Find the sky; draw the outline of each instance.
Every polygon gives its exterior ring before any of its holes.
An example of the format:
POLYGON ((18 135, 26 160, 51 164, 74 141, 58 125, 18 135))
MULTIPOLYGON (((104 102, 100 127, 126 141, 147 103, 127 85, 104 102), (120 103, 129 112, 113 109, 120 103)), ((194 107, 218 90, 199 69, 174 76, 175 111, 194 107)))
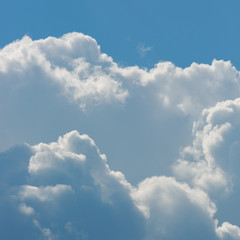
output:
POLYGON ((75 240, 117 239, 121 240, 190 239, 240 240, 239 199, 240 117, 239 29, 240 18, 239 14, 240 2, 236 0, 225 1, 221 0, 195 1, 131 0, 115 1, 111 0, 23 1, 10 0, 1 2, 0 15, 0 117, 0 239, 75 240))

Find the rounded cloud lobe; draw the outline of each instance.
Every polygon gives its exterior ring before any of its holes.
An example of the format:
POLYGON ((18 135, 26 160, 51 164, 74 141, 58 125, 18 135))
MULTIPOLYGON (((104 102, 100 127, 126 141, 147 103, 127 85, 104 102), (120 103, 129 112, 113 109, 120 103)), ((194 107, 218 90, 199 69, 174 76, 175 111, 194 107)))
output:
MULTIPOLYGON (((0 127, 0 133, 5 137, 4 141, 0 139, 0 147, 5 150, 16 143, 28 142, 34 144, 41 141, 48 141, 47 137, 43 139, 43 135, 50 135, 58 121, 59 130, 50 140, 72 129, 77 129, 81 132, 85 132, 75 126, 68 129, 63 118, 69 117, 62 114, 67 108, 71 112, 69 118, 76 118, 76 106, 87 113, 96 107, 109 105, 119 109, 119 105, 132 106, 132 102, 137 105, 142 100, 141 104, 146 100, 152 105, 148 108, 157 108, 156 115, 179 115, 183 117, 188 116, 192 119, 197 119, 203 108, 213 106, 218 102, 239 97, 240 89, 239 82, 239 72, 230 62, 214 60, 211 65, 193 63, 190 67, 180 68, 169 62, 160 62, 149 69, 132 66, 123 67, 118 64, 109 56, 102 52, 95 39, 81 33, 72 32, 58 38, 54 37, 49 37, 45 39, 33 40, 28 36, 9 44, 0 50, 0 101, 5 104, 0 104, 0 112, 2 123, 0 127)), ((133 106, 131 112, 136 111, 140 108, 133 106)))
MULTIPOLYGON (((110 170, 107 164, 105 155, 101 154, 93 140, 86 135, 79 135, 78 131, 73 131, 59 138, 57 142, 46 144, 41 143, 32 147, 27 146, 32 153, 27 165, 27 176, 23 182, 19 184, 16 182, 12 184, 5 182, 7 190, 3 187, 1 187, 5 197, 14 205, 10 206, 16 215, 21 213, 23 219, 27 219, 28 227, 33 228, 30 230, 38 236, 34 239, 79 239, 143 239, 144 235, 144 225, 145 219, 143 215, 134 204, 130 195, 132 186, 126 180, 121 172, 115 172, 110 170)), ((28 236, 25 232, 17 233, 24 239, 32 239, 32 235, 28 236)), ((8 238, 10 233, 2 232, 1 238, 8 238)), ((13 155, 19 155, 20 151, 13 151, 13 155)), ((2 204, 11 205, 11 204, 1 201, 2 204)), ((6 222, 1 225, 6 227, 6 222)), ((8 159, 12 160, 8 155, 8 159)))
POLYGON ((77 103, 84 110, 88 105, 95 104, 100 104, 118 102, 124 103, 129 94, 127 87, 132 84, 153 87, 156 96, 159 100, 159 103, 168 108, 177 110, 185 114, 196 116, 204 107, 208 107, 215 104, 219 101, 238 98, 240 92, 239 73, 236 69, 230 62, 213 60, 212 65, 194 63, 190 66, 185 68, 176 67, 172 62, 160 62, 150 69, 140 68, 137 66, 121 67, 110 57, 100 51, 100 47, 95 40, 89 36, 79 33, 74 32, 66 34, 59 38, 49 37, 45 39, 33 40, 27 36, 8 45, 0 50, 0 82, 2 91, 8 91, 8 94, 23 88, 35 81, 45 82, 44 84, 50 85, 55 84, 60 87, 62 93, 67 97, 69 101, 77 103))
MULTIPOLYGON (((206 192, 198 188, 192 187, 185 182, 178 182, 175 178, 162 176, 147 178, 136 187, 132 186, 125 178, 121 172, 112 171, 107 164, 106 156, 100 152, 94 141, 88 135, 81 135, 76 131, 72 131, 59 138, 57 142, 53 142, 48 144, 42 143, 32 146, 23 146, 1 155, 1 161, 6 161, 10 164, 14 164, 16 155, 21 162, 25 155, 25 166, 14 171, 22 177, 15 181, 1 177, 1 187, 2 197, 0 201, 2 206, 14 216, 20 216, 13 223, 12 228, 23 219, 20 225, 22 229, 30 229, 32 233, 29 236, 27 231, 15 232, 25 239, 31 239, 34 235, 34 239, 139 239, 149 240, 158 238, 171 239, 178 237, 186 239, 200 239, 204 238, 211 239, 225 238, 230 235, 237 239, 238 227, 226 222, 222 226, 217 228, 217 221, 215 217, 217 210, 215 203, 211 200, 206 192)), ((8 238, 12 234, 5 231, 0 233, 2 238, 8 238)), ((6 213, 1 216, 2 226, 6 226, 7 222, 4 218, 6 213)), ((1 169, 4 173, 6 169, 4 164, 1 169)))
POLYGON ((232 188, 233 181, 239 181, 238 172, 240 166, 238 161, 239 155, 239 138, 240 126, 239 122, 240 114, 240 98, 234 100, 230 100, 218 103, 213 107, 203 110, 199 121, 194 122, 193 132, 194 138, 195 136, 192 146, 187 147, 182 151, 181 156, 174 168, 175 173, 182 179, 187 179, 195 186, 197 186, 207 191, 209 190, 216 189, 228 191, 232 188))
POLYGON ((200 120, 195 122, 193 129, 194 140, 192 145, 184 148, 178 161, 174 164, 173 168, 175 176, 180 180, 187 181, 192 187, 196 187, 208 192, 209 196, 218 199, 218 216, 222 222, 222 226, 217 228, 217 233, 220 238, 227 239, 240 239, 239 229, 236 225, 240 226, 239 215, 237 208, 240 197, 238 185, 240 184, 239 173, 240 168, 239 161, 240 152, 239 151, 239 137, 240 127, 239 123, 240 113, 240 100, 238 97, 237 99, 220 102, 213 107, 203 110, 200 120), (233 225, 228 222, 223 222, 224 218, 235 224, 233 225))
POLYGON ((184 68, 177 67, 171 62, 160 62, 150 69, 141 69, 137 66, 116 69, 121 75, 144 87, 153 87, 152 91, 159 100, 159 103, 172 111, 180 111, 180 112, 194 117, 198 117, 203 108, 210 107, 220 101, 238 98, 240 91, 240 82, 239 73, 236 68, 232 65, 230 61, 217 60, 213 60, 212 65, 192 63, 191 66, 184 68))

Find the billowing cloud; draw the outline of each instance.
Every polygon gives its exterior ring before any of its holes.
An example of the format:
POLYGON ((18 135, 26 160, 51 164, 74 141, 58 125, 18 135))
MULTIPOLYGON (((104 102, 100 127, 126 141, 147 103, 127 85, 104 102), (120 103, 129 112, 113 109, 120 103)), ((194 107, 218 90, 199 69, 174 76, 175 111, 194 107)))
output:
POLYGON ((221 219, 222 225, 217 228, 217 233, 220 238, 225 239, 239 239, 239 219, 236 215, 236 210, 240 197, 240 192, 238 187, 240 182, 239 175, 239 168, 240 170, 239 160, 240 154, 239 149, 239 137, 240 127, 239 123, 240 113, 240 98, 217 103, 215 106, 203 110, 200 120, 195 122, 193 129, 194 140, 192 145, 184 148, 178 161, 174 164, 173 169, 175 174, 179 180, 187 181, 192 187, 196 187, 205 190, 211 197, 218 200, 218 217, 221 219), (225 222, 224 218, 233 223, 225 222))
POLYGON ((234 180, 239 180, 238 174, 239 166, 238 160, 239 156, 239 148, 240 144, 239 139, 240 123, 239 125, 240 109, 240 98, 217 103, 214 107, 202 110, 201 120, 194 122, 193 133, 195 138, 192 145, 187 147, 182 151, 181 156, 174 168, 176 174, 181 178, 186 180, 187 179, 195 186, 200 187, 205 190, 220 189, 230 190, 234 180))
POLYGON ((151 69, 142 69, 137 66, 133 67, 128 67, 116 70, 126 78, 130 79, 143 86, 152 86, 156 90, 154 92, 159 99, 159 102, 164 106, 173 110, 174 109, 189 115, 198 116, 202 109, 213 105, 220 101, 237 98, 240 93, 240 82, 239 73, 233 65, 229 62, 213 60, 212 65, 192 63, 190 67, 182 68, 176 66, 170 62, 160 62, 151 69))
MULTIPOLYGON (((106 160, 106 156, 100 153, 99 149, 91 138, 86 135, 79 135, 78 131, 73 131, 59 138, 57 142, 53 142, 48 144, 41 143, 34 146, 23 146, 29 150, 30 156, 28 163, 25 167, 26 179, 22 182, 11 182, 11 179, 1 180, 1 196, 0 203, 8 212, 10 208, 14 215, 22 214, 22 218, 28 221, 23 223, 25 229, 30 228, 36 239, 131 239, 143 239, 145 218, 135 205, 130 195, 132 187, 126 180, 122 173, 110 170, 106 160)), ((4 219, 5 213, 1 217, 1 228, 16 228, 16 226, 10 226, 4 219)), ((21 239, 32 239, 32 235, 29 235, 24 231, 20 233, 16 229, 16 235, 20 234, 21 239)), ((21 162, 22 153, 21 155, 22 148, 13 150, 13 156, 17 155, 21 162)), ((4 239, 9 239, 12 233, 3 230, 0 235, 4 239)), ((14 160, 9 153, 4 153, 2 157, 7 156, 7 161, 13 161, 10 163, 14 169, 14 160)), ((4 172, 8 171, 8 177, 10 173, 3 161, 1 168, 4 172)), ((17 169, 13 171, 20 175, 25 175, 17 169)), ((15 224, 19 224, 17 220, 15 224)))
MULTIPOLYGON (((19 87, 24 87, 32 81, 44 81, 40 78, 50 81, 59 85, 66 96, 70 101, 77 102, 83 109, 89 103, 98 104, 104 102, 108 103, 114 101, 124 102, 128 94, 127 90, 122 89, 121 82, 116 81, 107 70, 112 63, 112 59, 105 54, 100 53, 100 49, 95 40, 88 36, 78 33, 69 33, 60 38, 48 37, 50 38, 33 41, 30 37, 26 36, 22 39, 5 46, 0 52, 0 84, 7 87, 15 85, 19 87)), ((53 83, 47 83, 51 85, 53 83)))
MULTIPOLYGON (((128 95, 127 85, 135 83, 145 86, 149 85, 154 86, 156 96, 161 104, 171 109, 177 109, 185 114, 196 115, 204 108, 216 104, 217 102, 238 97, 240 92, 239 73, 233 65, 229 62, 214 60, 211 65, 194 63, 190 66, 186 68, 181 68, 176 66, 170 62, 160 62, 150 69, 140 68, 137 66, 121 67, 110 57, 100 51, 100 47, 94 39, 83 34, 74 32, 66 34, 59 38, 51 37, 33 41, 30 37, 26 36, 6 46, 0 50, 0 82, 2 91, 17 91, 34 81, 48 81, 49 86, 54 83, 60 86, 64 94, 70 101, 75 102, 83 109, 90 103, 98 104, 102 103, 119 102, 125 102, 128 95)), ((141 47, 145 53, 150 49, 141 47)))
POLYGON ((240 228, 238 226, 230 224, 229 222, 224 222, 221 227, 218 227, 217 229, 217 233, 221 240, 222 239, 230 239, 228 238, 236 240, 240 239, 240 228))
MULTIPOLYGON (((16 175, 22 175, 22 181, 11 181, 11 179, 1 179, 1 196, 0 203, 3 208, 3 214, 0 218, 2 227, 6 229, 16 228, 16 234, 25 239, 31 239, 33 235, 35 239, 97 239, 137 239, 152 240, 157 238, 174 239, 178 237, 186 239, 219 239, 223 239, 227 236, 232 236, 235 240, 238 233, 238 227, 225 221, 219 228, 215 216, 217 209, 216 204, 211 200, 206 192, 198 188, 192 187, 185 182, 178 182, 175 178, 163 176, 147 178, 134 187, 127 181, 122 173, 111 170, 107 162, 106 156, 100 152, 94 141, 88 135, 81 135, 76 131, 72 131, 59 138, 57 142, 52 142, 48 144, 42 143, 32 146, 21 146, 1 155, 2 171, 10 171, 4 163, 4 158, 8 160, 9 164, 14 160, 14 156, 18 156, 20 162, 28 157, 28 163, 23 170, 18 168, 14 171, 16 175), (11 224, 3 218, 9 211, 18 218, 11 224), (26 231, 19 232, 14 224, 21 226, 21 229, 31 229, 31 235, 26 231)), ((0 233, 1 238, 9 238, 13 232, 4 231, 0 233)))
MULTIPOLYGON (((214 60, 211 65, 194 63, 186 68, 180 68, 169 62, 160 62, 150 69, 140 68, 136 66, 120 67, 112 58, 101 52, 97 42, 91 37, 78 33, 70 33, 58 38, 50 37, 45 39, 33 40, 27 36, 8 45, 0 50, 0 101, 0 113, 2 117, 0 132, 6 135, 21 136, 28 132, 32 136, 34 144, 16 146, 0 155, 0 206, 2 210, 0 217, 0 239, 46 239, 50 240, 81 239, 129 239, 133 240, 178 239, 240 239, 239 232, 240 221, 236 211, 240 198, 239 181, 239 118, 240 100, 236 99, 240 93, 239 72, 230 62, 214 60), (109 112, 101 119, 96 118, 92 121, 99 122, 97 126, 102 129, 103 140, 111 120, 119 131, 112 131, 111 148, 119 146, 119 142, 124 141, 131 149, 131 144, 137 148, 154 145, 161 147, 166 138, 176 140, 176 131, 162 132, 156 130, 169 128, 169 118, 176 129, 184 121, 182 132, 188 134, 188 127, 193 118, 200 117, 193 125, 193 143, 183 149, 178 160, 174 165, 174 176, 150 176, 134 186, 127 180, 122 172, 114 171, 109 167, 106 156, 102 154, 95 142, 86 134, 80 135, 77 130, 70 132, 47 144, 35 136, 32 130, 45 131, 46 135, 63 122, 72 129, 71 124, 80 108, 74 108, 76 104, 86 111, 88 106, 112 103, 128 103, 126 99, 132 104, 123 117, 118 113, 115 120, 109 112), (140 121, 147 127, 148 136, 139 134, 141 127, 140 121), (135 138, 128 141, 130 130, 138 124, 139 128, 134 129, 135 138), (161 121, 155 116, 150 116, 151 111, 167 118, 161 121), (124 128, 125 133, 116 145, 118 135, 124 128), (132 115, 130 127, 127 116, 132 115), (152 138, 151 134, 162 137, 152 138), (164 121, 165 125, 158 128, 164 121)), ((170 151, 178 151, 179 144, 173 143, 166 151, 170 156, 170 151)), ((138 157, 130 156, 136 167, 138 163, 138 157)), ((78 116, 74 126, 79 126, 79 120, 84 115, 78 116)), ((88 124, 90 117, 85 119, 84 125, 88 124)), ((146 160, 147 165, 151 158, 151 153, 146 160)), ((177 140, 182 143, 184 135, 177 140)), ((2 137, 3 143, 8 140, 2 137)))
POLYGON ((206 193, 198 189, 189 188, 188 184, 178 182, 173 178, 161 176, 162 177, 153 177, 143 180, 133 194, 133 198, 138 206, 143 210, 147 219, 147 239, 151 240, 160 238, 167 239, 174 239, 178 238, 185 239, 216 239, 214 221, 213 217, 216 211, 216 206, 209 198, 206 193))

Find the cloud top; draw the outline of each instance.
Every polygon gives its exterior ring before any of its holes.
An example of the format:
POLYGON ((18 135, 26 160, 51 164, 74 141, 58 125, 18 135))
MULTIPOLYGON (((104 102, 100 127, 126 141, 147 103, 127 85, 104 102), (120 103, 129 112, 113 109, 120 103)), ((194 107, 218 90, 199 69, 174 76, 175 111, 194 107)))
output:
MULTIPOLYGON (((27 219, 23 226, 31 228, 37 239, 74 239, 78 238, 91 239, 98 237, 102 239, 141 239, 150 240, 161 238, 172 240, 178 237, 189 239, 228 239, 229 235, 233 239, 238 239, 238 227, 228 222, 224 222, 220 227, 215 216, 217 209, 216 205, 210 198, 207 192, 186 182, 179 182, 173 177, 161 176, 148 178, 141 182, 136 187, 131 185, 122 173, 111 170, 107 162, 106 156, 102 154, 92 138, 86 135, 81 135, 76 131, 72 131, 59 138, 57 142, 43 143, 28 147, 32 153, 29 159, 28 169, 28 176, 23 183, 13 183, 5 182, 5 186, 0 184, 2 195, 7 201, 0 199, 1 204, 7 211, 11 210, 15 214, 27 219)), ((1 237, 8 237, 9 233, 3 232, 1 237)), ((26 234, 22 231, 21 236, 29 240, 26 234)), ((14 154, 20 154, 19 150, 14 154)))

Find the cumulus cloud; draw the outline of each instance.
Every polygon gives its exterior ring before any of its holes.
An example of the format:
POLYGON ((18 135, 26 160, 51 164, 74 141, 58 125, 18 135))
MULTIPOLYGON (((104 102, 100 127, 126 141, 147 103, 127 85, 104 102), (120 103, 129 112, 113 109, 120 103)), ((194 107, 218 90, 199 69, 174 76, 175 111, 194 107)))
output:
POLYGON ((21 205, 20 203, 19 209, 21 212, 27 215, 31 215, 34 214, 34 209, 33 208, 26 205, 27 204, 22 203, 21 205))
MULTIPOLYGON (((130 195, 132 187, 126 180, 122 173, 110 170, 105 155, 101 154, 94 141, 86 135, 80 135, 77 131, 73 131, 59 138, 57 142, 46 144, 41 143, 34 146, 26 146, 31 154, 26 169, 28 173, 25 181, 12 183, 8 181, 1 181, 0 187, 2 194, 6 200, 0 198, 0 204, 6 208, 6 212, 10 208, 14 215, 22 214, 22 218, 26 219, 25 228, 31 228, 32 233, 36 235, 35 239, 128 239, 144 239, 144 226, 145 218, 135 205, 130 195)), ((2 215, 1 220, 1 227, 9 228, 2 215)), ((0 233, 1 238, 6 239, 11 235, 7 232, 0 233)), ((33 237, 23 232, 21 234, 22 239, 30 239, 33 237)), ((21 156, 20 152, 17 148, 13 155, 17 155, 21 156)), ((2 170, 6 167, 3 162, 2 170)), ((11 159, 8 153, 7 160, 11 159)))
MULTIPOLYGON (((133 91, 136 98, 130 111, 138 106, 138 100, 142 97, 154 96, 163 108, 156 108, 173 114, 180 113, 184 122, 186 114, 192 119, 202 114, 199 120, 194 123, 193 132, 193 143, 182 150, 179 160, 174 164, 174 177, 160 176, 150 177, 141 181, 136 187, 127 181, 123 173, 111 170, 106 159, 92 138, 85 134, 81 135, 76 131, 69 132, 55 142, 16 146, 0 155, 0 205, 3 210, 0 216, 0 238, 5 239, 32 239, 129 239, 133 240, 176 239, 239 239, 239 222, 238 217, 229 216, 231 205, 238 206, 240 192, 236 186, 239 182, 239 118, 240 100, 235 98, 239 96, 239 73, 230 62, 214 60, 211 65, 194 63, 186 68, 180 68, 169 62, 160 62, 151 69, 140 68, 136 66, 120 67, 112 58, 101 52, 97 42, 91 37, 78 33, 70 33, 58 38, 51 37, 33 41, 29 36, 10 44, 0 50, 0 100, 7 104, 0 104, 0 112, 4 119, 2 126, 22 116, 24 122, 38 111, 40 122, 46 115, 46 127, 48 123, 48 115, 46 109, 53 99, 51 95, 61 93, 72 103, 76 103, 84 110, 90 105, 124 102, 133 91), (38 105, 30 104, 31 112, 27 115, 16 107, 33 100, 36 94, 39 98, 38 105), (220 195, 224 192, 224 198, 220 195)), ((62 119, 54 118, 46 131, 53 128, 62 119)), ((53 106, 59 106, 55 98, 53 106)), ((142 138, 134 143, 137 147, 142 138)), ((143 110, 139 116, 147 115, 143 110)), ((134 124, 139 120, 134 118, 134 124)), ((19 133, 13 130, 14 135, 19 133)))
POLYGON ((92 103, 96 104, 103 103, 109 103, 113 101, 117 101, 124 102, 128 94, 128 92, 122 88, 122 83, 117 81, 110 75, 106 69, 112 64, 112 59, 105 54, 101 53, 96 41, 91 37, 78 33, 70 33, 58 38, 51 37, 44 39, 33 41, 30 37, 26 36, 22 39, 14 42, 4 47, 0 52, 0 77, 1 85, 13 85, 12 81, 16 84, 22 86, 29 84, 30 81, 42 80, 41 75, 48 81, 52 81, 60 86, 68 99, 77 103, 84 109, 87 103, 92 103))
POLYGON ((222 239, 230 239, 228 238, 236 240, 240 239, 240 228, 238 226, 230 224, 229 222, 224 222, 221 226, 217 228, 217 233, 221 240, 222 239))
MULTIPOLYGON (((101 127, 105 132, 109 132, 107 122, 113 115, 135 121, 134 117, 138 115, 148 116, 155 127, 165 117, 168 122, 169 115, 174 116, 171 120, 177 122, 176 115, 180 118, 179 123, 188 121, 183 117, 190 116, 191 120, 197 118, 203 108, 214 105, 219 101, 235 98, 239 96, 239 72, 230 62, 214 60, 211 65, 194 63, 190 66, 185 68, 176 67, 172 62, 160 62, 148 69, 135 66, 128 66, 122 67, 109 56, 102 52, 95 39, 81 33, 67 33, 60 38, 50 37, 45 39, 33 40, 28 36, 9 44, 0 50, 0 103, 0 109, 1 121, 0 132, 3 137, 0 141, 0 149, 4 150, 17 143, 27 142, 33 144, 42 141, 52 140, 66 132, 74 129, 88 133, 90 123, 91 119, 87 115, 91 110, 95 113, 107 105, 111 110, 100 115, 105 118, 101 127), (84 117, 78 106, 86 113, 84 117), (162 119, 156 118, 155 115, 162 116, 162 119), (92 106, 98 105, 97 110, 92 106), (150 109, 154 109, 150 114, 150 109)), ((125 124, 124 128, 130 124, 120 120, 120 124, 125 124)), ((182 142, 182 138, 175 147, 176 150, 182 142)))
MULTIPOLYGON (((180 238, 189 239, 219 239, 225 239, 225 236, 232 236, 234 240, 238 235, 237 226, 225 223, 218 227, 215 217, 217 210, 216 204, 210 199, 207 193, 199 188, 191 187, 187 182, 178 182, 175 178, 163 176, 147 178, 135 187, 130 184, 122 173, 111 170, 107 162, 106 156, 102 154, 93 140, 87 135, 81 135, 76 131, 72 131, 59 138, 57 142, 43 143, 32 146, 28 145, 24 146, 28 153, 28 163, 25 167, 26 176, 22 182, 1 181, 0 189, 2 193, 0 203, 7 211, 11 210, 14 216, 18 216, 15 224, 24 219, 21 224, 23 229, 31 229, 32 233, 29 237, 25 231, 20 234, 23 239, 30 239, 34 235, 36 239, 109 239, 137 239, 152 240, 157 238, 172 239, 180 238)), ((13 156, 24 157, 24 150, 21 154, 23 146, 3 155, 11 162, 13 156)), ((9 227, 2 214, 0 218, 4 228, 9 227)), ((10 232, 0 232, 2 238, 10 237, 10 232)), ((1 169, 5 170, 6 165, 2 162, 1 169)), ((21 169, 20 173, 24 175, 21 169)))
POLYGON ((138 188, 134 191, 132 195, 137 205, 144 212, 147 219, 147 239, 156 239, 160 238, 167 239, 174 239, 178 238, 183 239, 216 239, 214 231, 214 221, 213 217, 216 211, 216 205, 211 201, 206 193, 198 189, 190 188, 188 184, 178 182, 173 178, 161 176, 163 177, 153 177, 146 179, 139 184, 138 188))
POLYGON ((174 173, 178 180, 183 180, 189 183, 193 187, 197 187, 209 193, 207 194, 218 201, 218 217, 221 219, 222 225, 217 227, 216 231, 219 238, 224 239, 240 239, 239 234, 239 221, 238 214, 235 214, 240 197, 240 192, 238 187, 240 182, 239 175, 239 158, 240 154, 239 149, 239 137, 240 127, 239 123, 240 113, 240 98, 217 103, 215 106, 203 110, 200 120, 195 122, 193 128, 193 133, 194 137, 193 144, 184 148, 179 159, 173 166, 174 173), (226 218, 234 224, 228 222, 224 220, 226 218))
POLYGON ((238 175, 239 165, 238 161, 239 155, 239 136, 240 126, 238 120, 240 116, 240 98, 217 103, 214 107, 202 110, 201 120, 195 122, 193 129, 194 140, 192 146, 189 146, 183 149, 181 156, 174 168, 175 173, 182 179, 188 179, 194 186, 198 186, 205 190, 220 189, 224 188, 228 192, 232 186, 232 180, 238 180, 238 175))
MULTIPOLYGON (((97 43, 95 39, 83 34, 74 32, 66 34, 59 38, 51 37, 33 41, 30 37, 26 36, 6 46, 0 50, 0 80, 1 88, 8 91, 16 91, 27 86, 32 81, 47 81, 50 85, 54 83, 59 86, 66 97, 72 102, 76 102, 83 109, 91 103, 95 104, 117 102, 124 102, 129 94, 127 87, 130 84, 138 84, 142 86, 154 86, 156 96, 159 100, 159 103, 170 109, 174 109, 189 115, 197 115, 204 107, 208 107, 217 103, 217 102, 238 97, 240 92, 239 73, 230 61, 214 60, 211 65, 193 63, 190 67, 182 68, 176 66, 170 62, 160 62, 150 69, 140 68, 137 66, 120 67, 111 57, 100 51, 100 47, 97 43)), ((151 49, 140 44, 139 48, 142 54, 144 54, 151 49)))
POLYGON ((164 106, 168 108, 177 110, 185 114, 194 116, 196 118, 203 108, 211 106, 215 104, 219 101, 234 99, 239 96, 240 90, 240 82, 239 73, 230 61, 217 60, 213 60, 212 65, 192 63, 191 66, 184 68, 176 67, 172 62, 160 62, 150 69, 142 69, 137 66, 117 69, 123 76, 134 81, 143 86, 154 86, 155 90, 154 92, 159 99, 159 102, 164 106))

